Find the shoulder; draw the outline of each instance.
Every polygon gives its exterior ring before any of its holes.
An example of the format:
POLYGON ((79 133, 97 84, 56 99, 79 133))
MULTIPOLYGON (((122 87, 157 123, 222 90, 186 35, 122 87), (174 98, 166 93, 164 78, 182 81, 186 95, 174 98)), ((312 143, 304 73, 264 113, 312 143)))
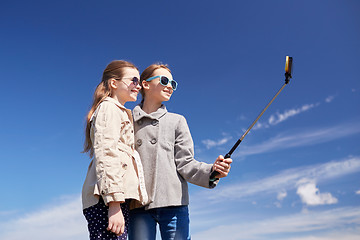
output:
POLYGON ((167 117, 174 119, 184 119, 186 118, 182 115, 177 113, 167 112, 167 117))
POLYGON ((167 118, 172 121, 173 124, 177 125, 182 123, 186 123, 186 118, 182 115, 177 113, 167 112, 166 117, 167 118))
POLYGON ((168 124, 171 124, 175 130, 177 132, 181 132, 188 131, 189 128, 188 125, 186 118, 182 115, 181 114, 168 112, 166 115, 167 120, 168 124))
POLYGON ((122 119, 127 118, 127 114, 124 109, 122 109, 119 107, 114 103, 110 101, 104 101, 100 103, 96 110, 94 114, 96 118, 97 117, 102 116, 102 118, 109 119, 114 119, 112 118, 118 119, 122 119))
POLYGON ((104 113, 121 112, 121 109, 114 104, 113 102, 108 101, 104 101, 100 103, 98 107, 98 111, 104 113))

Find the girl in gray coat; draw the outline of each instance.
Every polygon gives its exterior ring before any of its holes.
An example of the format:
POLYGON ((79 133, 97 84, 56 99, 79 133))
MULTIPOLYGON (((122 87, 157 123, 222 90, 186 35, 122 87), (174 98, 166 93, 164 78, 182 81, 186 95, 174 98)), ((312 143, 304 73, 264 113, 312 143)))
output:
POLYGON ((143 96, 143 102, 134 108, 133 112, 135 135, 135 146, 140 155, 144 171, 146 189, 148 194, 149 202, 146 206, 132 206, 130 213, 129 240, 156 240, 156 227, 158 223, 162 239, 190 239, 189 226, 189 215, 188 210, 189 198, 187 182, 208 188, 215 188, 219 178, 226 177, 230 169, 231 159, 225 159, 220 155, 213 164, 209 164, 195 160, 192 138, 185 118, 181 115, 168 112, 162 102, 169 100, 173 92, 177 87, 177 83, 173 78, 170 70, 166 65, 154 64, 146 68, 141 75, 140 80, 142 87, 141 92, 143 96), (209 179, 213 170, 219 173, 214 179, 209 179))

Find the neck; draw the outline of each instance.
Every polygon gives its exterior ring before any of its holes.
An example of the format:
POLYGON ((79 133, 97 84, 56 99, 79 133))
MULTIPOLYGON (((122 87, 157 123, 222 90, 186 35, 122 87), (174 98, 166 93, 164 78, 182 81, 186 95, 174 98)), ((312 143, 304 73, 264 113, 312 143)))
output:
POLYGON ((120 98, 115 95, 110 97, 114 98, 113 99, 117 100, 120 104, 124 106, 126 102, 121 100, 120 98))
POLYGON ((145 97, 144 102, 142 108, 142 110, 148 114, 149 114, 156 111, 160 108, 162 103, 160 102, 156 102, 148 100, 145 97))

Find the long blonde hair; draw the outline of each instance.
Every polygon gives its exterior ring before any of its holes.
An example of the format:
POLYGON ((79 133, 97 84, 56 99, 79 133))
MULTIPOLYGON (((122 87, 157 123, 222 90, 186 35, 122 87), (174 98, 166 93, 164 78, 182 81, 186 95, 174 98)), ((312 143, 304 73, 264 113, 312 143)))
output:
POLYGON ((90 110, 87 115, 86 119, 85 138, 83 154, 84 153, 88 152, 91 158, 93 157, 94 153, 92 144, 90 136, 90 131, 91 125, 90 120, 94 112, 101 102, 107 97, 111 96, 111 88, 109 79, 116 78, 122 78, 124 74, 124 68, 133 68, 138 70, 136 66, 129 62, 122 60, 115 60, 108 64, 103 73, 102 80, 98 85, 95 90, 93 97, 93 102, 90 110))

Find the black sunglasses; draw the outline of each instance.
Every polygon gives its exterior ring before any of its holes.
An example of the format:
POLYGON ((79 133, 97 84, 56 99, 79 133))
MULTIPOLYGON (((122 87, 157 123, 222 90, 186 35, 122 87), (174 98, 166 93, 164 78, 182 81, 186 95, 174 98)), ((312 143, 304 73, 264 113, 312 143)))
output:
POLYGON ((139 78, 135 77, 125 77, 127 78, 123 78, 119 79, 115 78, 113 79, 121 81, 123 79, 131 79, 131 80, 135 87, 136 86, 138 85, 140 81, 139 78))

